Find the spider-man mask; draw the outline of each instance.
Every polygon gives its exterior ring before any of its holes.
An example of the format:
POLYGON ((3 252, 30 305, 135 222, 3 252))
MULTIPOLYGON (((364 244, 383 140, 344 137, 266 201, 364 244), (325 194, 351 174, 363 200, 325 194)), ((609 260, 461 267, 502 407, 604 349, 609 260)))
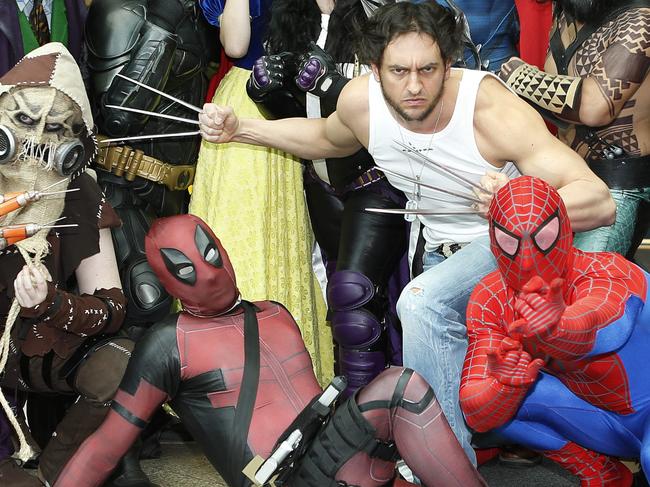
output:
POLYGON ((215 316, 229 310, 237 302, 239 295, 234 272, 227 254, 219 241, 207 224, 194 215, 185 214, 156 220, 151 227, 145 239, 145 245, 148 262, 169 294, 179 299, 185 311, 197 316, 215 316))
POLYGON ((512 180, 498 191, 491 203, 489 210, 491 249, 496 258, 498 267, 508 286, 519 292, 533 276, 539 276, 547 283, 558 277, 563 277, 571 264, 570 260, 573 237, 570 222, 563 202, 557 191, 542 180, 528 176, 524 176, 512 180))

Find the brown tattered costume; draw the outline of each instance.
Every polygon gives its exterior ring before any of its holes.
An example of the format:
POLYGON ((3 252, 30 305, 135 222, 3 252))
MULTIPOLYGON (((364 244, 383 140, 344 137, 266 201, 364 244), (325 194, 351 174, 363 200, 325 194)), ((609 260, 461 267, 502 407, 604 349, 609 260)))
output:
POLYGON ((0 367, 6 362, 1 384, 5 387, 45 392, 75 393, 82 396, 69 410, 41 455, 39 474, 52 485, 59 471, 83 440, 101 423, 126 367, 132 346, 132 341, 121 337, 97 339, 119 331, 124 319, 125 299, 120 288, 98 289, 92 294, 75 294, 75 271, 83 260, 99 252, 100 229, 119 226, 119 219, 105 199, 94 179, 85 172, 85 168, 95 155, 97 144, 92 131, 93 121, 78 66, 63 45, 53 42, 33 51, 0 80, 0 124, 13 130, 20 145, 15 161, 0 166, 0 194, 18 191, 40 191, 56 182, 58 189, 79 189, 53 198, 44 198, 0 218, 0 226, 34 223, 44 225, 65 216, 63 222, 78 225, 72 228, 42 229, 33 236, 8 247, 0 252, 0 332, 4 331, 0 367), (39 265, 41 261, 52 277, 45 301, 32 308, 19 309, 14 302, 14 280, 24 265, 39 265), (70 140, 79 140, 83 145, 83 166, 66 181, 54 169, 53 154, 58 146, 70 140), (21 124, 20 115, 31 114, 33 124, 21 124), (59 135, 53 135, 53 127, 59 129, 59 135))
MULTIPOLYGON (((101 332, 118 331, 114 329, 94 329, 84 325, 80 316, 74 317, 74 326, 68 326, 68 331, 55 327, 65 307, 60 306, 54 311, 53 306, 57 297, 55 285, 62 291, 68 290, 68 285, 74 278, 74 272, 82 260, 99 252, 99 229, 119 226, 120 222, 112 208, 108 205, 94 180, 88 174, 83 174, 70 183, 69 188, 80 188, 80 191, 67 193, 62 214, 69 221, 77 223, 78 227, 51 230, 47 236, 50 249, 43 262, 53 279, 49 286, 48 295, 43 305, 37 308, 22 309, 12 334, 13 341, 20 345, 21 352, 28 356, 42 356, 53 350, 60 358, 68 358, 71 354, 85 339, 84 335, 91 335, 101 332), (46 321, 42 320, 45 316, 50 318, 46 321)), ((13 283, 16 276, 25 263, 21 255, 14 246, 0 251, 0 330, 4 326, 14 295, 13 283)), ((119 290, 113 289, 101 293, 117 302, 123 299, 119 290)), ((119 323, 111 323, 111 328, 119 327, 119 323)))

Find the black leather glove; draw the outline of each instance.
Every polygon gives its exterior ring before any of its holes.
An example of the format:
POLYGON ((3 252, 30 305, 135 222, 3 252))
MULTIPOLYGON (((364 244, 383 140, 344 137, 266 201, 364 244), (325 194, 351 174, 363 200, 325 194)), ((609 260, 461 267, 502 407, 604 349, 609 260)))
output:
POLYGON ((310 50, 301 60, 298 67, 298 72, 295 78, 295 82, 300 90, 311 93, 316 96, 321 97, 334 94, 337 98, 343 87, 349 80, 340 74, 337 69, 336 64, 332 57, 313 42, 310 45, 310 50))
POLYGON ((252 68, 252 72, 246 85, 247 94, 258 106, 265 118, 275 119, 293 117, 300 117, 305 115, 305 94, 299 91, 292 81, 296 71, 296 56, 292 53, 284 52, 276 55, 264 56, 256 60, 252 68))
POLYGON ((267 94, 284 88, 286 81, 290 78, 292 74, 290 70, 295 70, 294 54, 287 52, 268 56, 263 56, 256 60, 252 67, 252 71, 246 86, 248 96, 254 101, 261 102, 267 94))

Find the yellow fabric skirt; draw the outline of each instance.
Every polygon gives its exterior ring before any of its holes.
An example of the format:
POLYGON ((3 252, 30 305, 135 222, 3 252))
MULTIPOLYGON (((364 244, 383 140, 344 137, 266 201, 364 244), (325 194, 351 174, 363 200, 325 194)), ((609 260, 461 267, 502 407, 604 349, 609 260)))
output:
MULTIPOLYGON (((312 271, 311 258, 313 239, 303 191, 302 166, 296 158, 278 150, 233 143, 219 145, 203 142, 199 156, 190 205, 190 212, 199 216, 208 223, 222 242, 230 257, 243 298, 249 300, 275 300, 287 307, 300 327, 306 346, 312 358, 316 375, 321 384, 328 382, 333 374, 333 351, 331 333, 325 321, 326 308, 320 288, 312 271)), ((232 106, 240 118, 264 118, 247 95, 244 87, 251 71, 233 67, 222 80, 212 100, 215 104, 232 106)))

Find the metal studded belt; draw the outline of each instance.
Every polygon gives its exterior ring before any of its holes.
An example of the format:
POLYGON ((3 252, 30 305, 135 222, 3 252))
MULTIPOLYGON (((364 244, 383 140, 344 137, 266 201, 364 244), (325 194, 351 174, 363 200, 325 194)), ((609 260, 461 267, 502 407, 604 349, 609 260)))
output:
POLYGON ((370 185, 377 181, 386 178, 383 172, 375 168, 371 168, 357 177, 350 183, 345 187, 344 192, 356 190, 370 185))
POLYGON ((110 146, 101 148, 95 162, 98 168, 112 173, 129 181, 133 181, 136 176, 164 185, 172 191, 185 190, 192 184, 195 171, 195 165, 173 165, 144 154, 142 150, 135 150, 128 146, 110 146))

